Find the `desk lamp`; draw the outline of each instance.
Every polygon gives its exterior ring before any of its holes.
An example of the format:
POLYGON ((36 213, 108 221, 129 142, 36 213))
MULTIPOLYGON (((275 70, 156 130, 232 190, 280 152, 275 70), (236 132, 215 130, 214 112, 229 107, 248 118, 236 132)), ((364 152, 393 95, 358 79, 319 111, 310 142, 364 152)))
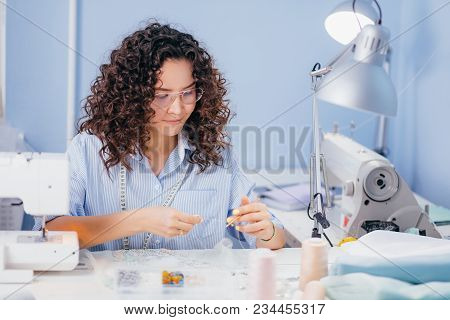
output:
POLYGON ((320 238, 323 230, 330 226, 326 217, 321 182, 323 174, 327 206, 331 205, 326 174, 326 168, 325 159, 320 150, 319 116, 316 99, 348 108, 372 112, 388 116, 395 116, 397 111, 397 101, 396 92, 390 79, 383 66, 388 50, 389 30, 381 25, 382 13, 377 1, 353 0, 340 5, 326 18, 325 27, 330 35, 343 44, 347 44, 343 51, 329 63, 325 67, 321 68, 320 64, 316 64, 310 74, 312 78, 313 99, 312 108, 312 137, 313 147, 310 160, 310 204, 308 213, 312 213, 314 223, 312 237, 320 238), (378 15, 372 6, 374 2, 378 8, 378 15))

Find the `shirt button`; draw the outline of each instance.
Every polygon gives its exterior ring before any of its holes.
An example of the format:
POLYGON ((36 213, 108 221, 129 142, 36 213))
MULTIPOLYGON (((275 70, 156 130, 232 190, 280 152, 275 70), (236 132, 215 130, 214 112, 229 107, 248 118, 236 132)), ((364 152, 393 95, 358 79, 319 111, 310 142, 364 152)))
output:
POLYGON ((160 244, 160 240, 155 240, 155 244, 159 245, 160 244))

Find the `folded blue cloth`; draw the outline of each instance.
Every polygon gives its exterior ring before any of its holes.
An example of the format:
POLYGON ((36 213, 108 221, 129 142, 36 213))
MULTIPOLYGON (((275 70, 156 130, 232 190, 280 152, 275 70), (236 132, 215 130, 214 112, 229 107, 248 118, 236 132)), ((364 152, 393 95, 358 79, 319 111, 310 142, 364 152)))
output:
POLYGON ((450 282, 430 282, 418 285, 413 285, 409 283, 389 278, 373 276, 362 273, 354 273, 342 276, 329 276, 320 280, 326 290, 326 295, 329 299, 362 300, 400 300, 409 299, 450 300, 450 282))
POLYGON ((342 256, 337 258, 335 264, 331 266, 330 275, 341 275, 353 273, 365 273, 377 276, 388 277, 415 284, 420 284, 433 281, 446 282, 450 282, 450 253, 436 255, 420 255, 405 257, 369 257, 349 255, 342 256))

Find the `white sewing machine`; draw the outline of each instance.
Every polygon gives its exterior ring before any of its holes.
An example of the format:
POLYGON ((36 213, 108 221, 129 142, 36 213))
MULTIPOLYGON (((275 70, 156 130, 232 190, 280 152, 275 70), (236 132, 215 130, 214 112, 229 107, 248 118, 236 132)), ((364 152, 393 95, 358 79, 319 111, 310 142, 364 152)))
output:
MULTIPOLYGON (((24 210, 27 214, 42 216, 44 221, 46 215, 64 215, 69 213, 69 175, 68 160, 66 154, 26 153, 0 153, 0 198, 16 198, 15 204, 23 202, 24 210)), ((74 269, 78 263, 79 244, 76 232, 46 231, 45 226, 42 231, 0 231, 0 283, 24 283, 32 280, 33 271, 64 271, 74 269)))
POLYGON ((345 229, 348 235, 357 238, 373 230, 389 230, 402 232, 412 228, 417 228, 419 233, 428 236, 438 238, 443 238, 426 213, 422 210, 406 182, 398 175, 393 166, 387 159, 347 137, 337 133, 325 133, 322 145, 322 152, 326 159, 328 182, 329 186, 342 187, 342 199, 341 206, 343 213, 340 221, 341 227, 345 229))

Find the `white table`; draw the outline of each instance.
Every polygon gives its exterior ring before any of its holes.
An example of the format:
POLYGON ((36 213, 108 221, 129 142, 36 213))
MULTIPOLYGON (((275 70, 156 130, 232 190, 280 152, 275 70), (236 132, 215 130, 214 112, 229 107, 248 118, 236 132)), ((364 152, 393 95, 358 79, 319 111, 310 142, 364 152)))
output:
MULTIPOLYGON (((144 263, 138 266, 128 265, 114 259, 113 252, 109 251, 93 253, 94 262, 90 269, 78 270, 67 272, 47 272, 37 276, 35 280, 29 285, 0 285, 0 296, 17 291, 16 297, 24 298, 27 294, 38 299, 113 299, 122 298, 145 299, 244 299, 248 297, 246 280, 247 262, 251 250, 231 250, 226 259, 215 257, 213 250, 192 250, 190 251, 178 251, 174 254, 189 256, 189 261, 206 262, 209 255, 211 266, 206 263, 201 266, 194 267, 175 258, 167 257, 153 260, 159 262, 149 266, 144 263), (170 271, 179 271, 194 274, 212 273, 223 278, 216 283, 205 277, 203 285, 189 287, 165 289, 160 285, 162 266, 170 271), (146 271, 153 280, 148 286, 139 292, 126 292, 114 285, 114 279, 117 269, 146 271), (229 285, 227 290, 221 290, 220 285, 229 285)), ((307 216, 306 211, 297 211, 285 212, 278 210, 270 209, 284 224, 287 235, 287 243, 291 248, 286 248, 276 251, 278 299, 292 298, 293 291, 297 286, 300 269, 301 251, 300 246, 302 241, 310 237, 313 223, 307 216)), ((287 184, 299 181, 298 174, 290 175, 278 175, 277 184, 287 184)), ((333 242, 337 243, 342 237, 342 233, 336 228, 329 228, 326 233, 333 242)), ((329 264, 333 263, 335 259, 341 252, 341 248, 331 248, 329 252, 329 264)), ((327 213, 332 223, 336 223, 336 212, 331 210, 327 213)), ((450 226, 438 227, 443 234, 450 235, 450 226)), ((268 184, 268 181, 259 176, 258 185, 268 184)), ((272 182, 277 177, 273 175, 272 182)))
MULTIPOLYGON (((248 293, 247 288, 248 260, 251 250, 244 250, 232 250, 220 255, 213 250, 168 251, 148 250, 149 255, 145 259, 123 260, 122 251, 104 251, 91 254, 95 260, 91 268, 66 272, 47 272, 36 276, 35 280, 29 285, 0 285, 0 292, 11 293, 18 289, 17 296, 22 298, 26 292, 38 299, 248 299, 248 293), (124 270, 128 272, 138 271, 146 277, 146 284, 139 289, 128 289, 116 286, 114 280, 119 270, 124 270), (161 285, 161 272, 164 269, 184 272, 185 276, 190 277, 191 282, 186 280, 184 287, 178 288, 166 288, 161 285)), ((287 299, 295 297, 300 269, 301 249, 295 248, 285 248, 276 251, 277 299, 287 299)), ((340 252, 338 248, 330 249, 330 265, 340 252)), ((136 255, 144 250, 135 250, 136 255)))

